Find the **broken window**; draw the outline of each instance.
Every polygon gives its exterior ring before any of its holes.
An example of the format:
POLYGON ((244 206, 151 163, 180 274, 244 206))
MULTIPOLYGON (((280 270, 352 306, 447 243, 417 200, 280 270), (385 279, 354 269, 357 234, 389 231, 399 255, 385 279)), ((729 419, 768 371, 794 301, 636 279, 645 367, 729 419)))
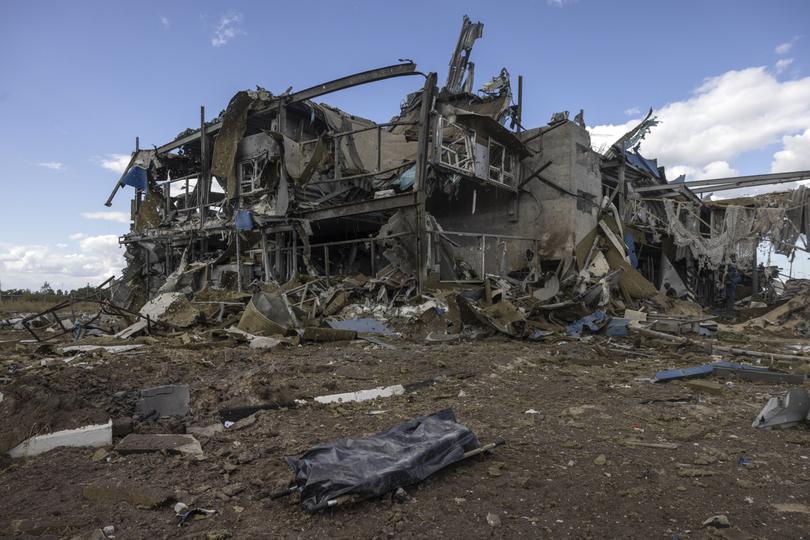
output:
POLYGON ((440 116, 439 121, 440 146, 439 159, 440 163, 472 175, 474 174, 474 154, 473 150, 476 136, 474 130, 470 130, 458 124, 449 122, 446 118, 440 116))
POLYGON ((240 180, 240 191, 243 196, 258 191, 262 188, 261 180, 264 169, 267 164, 267 160, 266 156, 260 156, 241 162, 240 164, 239 176, 240 180))
POLYGON ((496 182, 511 186, 514 184, 513 167, 513 157, 509 151, 502 145, 494 141, 490 137, 489 144, 489 179, 496 182))

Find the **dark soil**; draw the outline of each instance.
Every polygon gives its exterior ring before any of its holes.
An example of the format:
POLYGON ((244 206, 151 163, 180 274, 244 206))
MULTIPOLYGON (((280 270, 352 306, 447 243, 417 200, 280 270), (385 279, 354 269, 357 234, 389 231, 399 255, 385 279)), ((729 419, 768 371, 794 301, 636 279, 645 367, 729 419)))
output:
POLYGON ((586 343, 564 340, 528 343, 492 338, 474 343, 427 345, 399 341, 395 351, 364 342, 300 346, 261 352, 246 348, 179 348, 159 343, 131 353, 83 355, 69 364, 47 361, 22 349, 5 347, 2 354, 0 450, 6 450, 30 435, 134 414, 134 405, 141 388, 181 382, 191 385, 192 410, 186 418, 136 424, 136 432, 170 432, 216 424, 220 407, 280 401, 435 379, 437 383, 401 396, 329 406, 309 402, 296 408, 262 411, 249 426, 198 437, 206 457, 161 454, 119 455, 113 450, 102 460, 93 448, 62 448, 33 458, 3 462, 0 469, 0 535, 19 537, 86 538, 96 530, 112 524, 117 538, 478 538, 482 537, 579 538, 807 538, 810 534, 810 513, 780 512, 774 504, 810 505, 810 432, 805 428, 780 431, 753 430, 751 422, 770 396, 784 394, 785 386, 709 378, 724 385, 718 394, 701 392, 681 382, 653 385, 649 380, 657 370, 698 364, 712 360, 700 351, 678 351, 666 343, 648 343, 635 350, 632 339, 605 340, 602 336, 586 343), (411 502, 397 503, 390 496, 312 515, 301 511, 293 497, 272 501, 268 496, 291 479, 282 457, 299 453, 314 444, 345 436, 366 436, 410 418, 448 408, 485 443, 503 437, 508 443, 487 455, 459 463, 406 490, 411 502), (215 510, 215 514, 178 529, 172 501, 215 510), (728 516, 730 529, 702 528, 703 521, 719 513, 728 516), (626 441, 678 444, 675 449, 638 446, 626 441))

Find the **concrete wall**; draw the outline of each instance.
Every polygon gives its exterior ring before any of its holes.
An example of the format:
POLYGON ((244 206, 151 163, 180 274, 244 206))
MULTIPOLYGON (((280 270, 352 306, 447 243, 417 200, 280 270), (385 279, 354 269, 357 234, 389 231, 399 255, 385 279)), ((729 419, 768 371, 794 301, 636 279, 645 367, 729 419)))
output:
MULTIPOLYGON (((509 191, 482 185, 462 179, 456 197, 452 199, 437 189, 427 201, 427 209, 445 230, 530 237, 539 239, 538 249, 541 259, 558 259, 572 253, 576 244, 596 226, 596 207, 559 191, 536 179, 526 184, 515 202, 515 195, 509 191), (475 210, 473 213, 473 198, 475 192, 475 210)), ((568 191, 591 199, 598 205, 602 191, 598 155, 590 149, 590 139, 587 131, 572 121, 528 142, 528 147, 537 154, 521 161, 522 177, 526 176, 551 159, 552 164, 543 171, 542 175, 568 191)), ((527 266, 526 249, 534 246, 528 242, 506 242, 506 249, 493 240, 486 244, 486 272, 497 273, 505 260, 507 270, 523 268, 527 266)), ((480 242, 474 245, 472 240, 452 238, 465 246, 457 251, 476 270, 480 269, 481 253, 480 242)), ((521 138, 526 139, 537 133, 536 129, 521 133, 521 138)))
MULTIPOLYGON (((523 174, 527 176, 549 160, 553 163, 540 174, 570 192, 592 200, 596 204, 589 204, 535 179, 524 187, 532 193, 521 193, 520 216, 521 230, 530 231, 541 239, 540 256, 544 259, 557 259, 570 254, 579 241, 596 226, 597 207, 602 195, 601 176, 599 170, 599 156, 591 150, 589 134, 586 129, 570 121, 528 142, 529 148, 538 153, 522 161, 523 174)), ((531 130, 520 134, 524 141, 538 131, 531 130)))

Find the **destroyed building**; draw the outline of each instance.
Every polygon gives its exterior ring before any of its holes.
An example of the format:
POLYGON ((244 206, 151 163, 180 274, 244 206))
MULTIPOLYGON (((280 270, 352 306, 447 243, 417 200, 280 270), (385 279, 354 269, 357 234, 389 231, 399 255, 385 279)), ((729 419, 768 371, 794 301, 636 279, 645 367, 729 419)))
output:
POLYGON ((483 25, 465 17, 444 85, 439 86, 437 73, 419 73, 414 63, 407 62, 363 72, 301 90, 275 95, 262 88, 237 93, 218 117, 207 122, 202 108, 199 129, 188 129, 172 141, 148 151, 137 147, 106 205, 123 185, 134 187, 131 231, 120 238, 128 265, 116 286, 116 303, 139 306, 159 293, 217 288, 246 291, 258 283, 313 282, 311 294, 325 291, 330 277, 369 276, 393 285, 404 296, 446 286, 483 282, 487 276, 502 276, 543 300, 552 301, 566 283, 582 292, 594 286, 627 302, 651 296, 670 282, 678 293, 706 304, 722 300, 725 274, 733 252, 754 296, 758 292, 756 246, 765 238, 785 254, 793 252, 798 234, 806 234, 810 208, 805 190, 765 209, 752 200, 739 205, 706 202, 699 194, 734 187, 786 182, 809 177, 805 172, 684 183, 682 178, 670 182, 663 167, 639 154, 639 144, 657 121, 651 114, 604 152, 593 150, 582 112, 570 121, 568 112, 557 113, 546 126, 527 128, 522 125, 522 77, 514 90, 506 67, 476 91, 474 64, 470 60, 474 43, 483 36, 483 25), (417 77, 423 88, 406 96, 391 122, 377 123, 313 100, 328 94, 394 77, 417 77))

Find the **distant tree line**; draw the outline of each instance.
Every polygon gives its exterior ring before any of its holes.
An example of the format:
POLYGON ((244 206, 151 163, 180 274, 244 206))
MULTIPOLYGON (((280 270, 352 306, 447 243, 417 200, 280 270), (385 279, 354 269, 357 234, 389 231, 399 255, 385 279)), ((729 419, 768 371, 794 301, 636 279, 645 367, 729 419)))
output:
POLYGON ((0 288, 0 300, 57 302, 71 297, 80 298, 92 295, 96 288, 88 284, 83 287, 70 290, 54 289, 46 280, 38 290, 24 289, 4 289, 0 288))

